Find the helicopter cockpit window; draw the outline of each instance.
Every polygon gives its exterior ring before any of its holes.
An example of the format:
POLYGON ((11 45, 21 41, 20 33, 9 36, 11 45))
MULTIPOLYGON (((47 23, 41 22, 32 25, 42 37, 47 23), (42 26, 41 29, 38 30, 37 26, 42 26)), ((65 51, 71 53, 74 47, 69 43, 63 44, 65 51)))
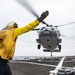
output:
POLYGON ((46 27, 42 27, 41 30, 44 30, 45 28, 46 27))
POLYGON ((51 30, 54 30, 54 28, 51 28, 51 30))
POLYGON ((53 30, 57 31, 57 28, 56 27, 52 27, 51 30, 53 30))
POLYGON ((51 30, 51 27, 48 27, 45 29, 50 30, 51 30))

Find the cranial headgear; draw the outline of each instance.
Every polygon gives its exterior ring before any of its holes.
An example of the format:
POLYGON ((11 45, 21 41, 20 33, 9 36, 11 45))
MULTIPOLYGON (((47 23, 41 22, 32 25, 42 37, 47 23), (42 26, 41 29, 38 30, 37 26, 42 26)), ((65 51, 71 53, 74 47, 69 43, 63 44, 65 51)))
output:
POLYGON ((12 28, 18 28, 18 26, 16 22, 14 21, 12 21, 10 22, 6 25, 12 28))

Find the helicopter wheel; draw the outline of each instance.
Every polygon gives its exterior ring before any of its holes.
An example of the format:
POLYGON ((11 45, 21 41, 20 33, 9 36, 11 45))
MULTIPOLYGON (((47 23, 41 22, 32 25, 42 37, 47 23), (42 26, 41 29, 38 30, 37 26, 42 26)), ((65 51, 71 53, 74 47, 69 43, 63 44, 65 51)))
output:
POLYGON ((38 49, 40 49, 41 45, 39 43, 38 45, 38 49))
POLYGON ((59 50, 61 50, 61 45, 59 45, 59 50))

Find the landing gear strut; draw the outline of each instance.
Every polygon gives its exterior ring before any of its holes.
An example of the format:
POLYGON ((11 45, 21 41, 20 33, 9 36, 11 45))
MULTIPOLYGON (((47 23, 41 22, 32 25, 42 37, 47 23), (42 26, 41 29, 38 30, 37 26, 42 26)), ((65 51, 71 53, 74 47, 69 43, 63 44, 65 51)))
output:
POLYGON ((59 50, 61 50, 61 45, 59 45, 59 50))
POLYGON ((39 45, 38 43, 38 49, 42 48, 41 47, 40 43, 39 45))
POLYGON ((52 49, 51 51, 51 58, 52 56, 52 49))

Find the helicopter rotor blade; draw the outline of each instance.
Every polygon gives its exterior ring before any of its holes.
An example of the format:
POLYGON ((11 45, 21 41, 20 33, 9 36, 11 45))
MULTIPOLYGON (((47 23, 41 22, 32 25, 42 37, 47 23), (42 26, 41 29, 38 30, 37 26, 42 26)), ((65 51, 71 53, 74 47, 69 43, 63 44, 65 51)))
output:
MULTIPOLYGON (((17 0, 19 3, 29 10, 32 14, 38 18, 40 17, 34 12, 34 11, 31 7, 26 1, 27 0, 17 0)), ((48 24, 44 21, 41 22, 47 26, 49 26, 49 24, 48 24)))
POLYGON ((29 4, 24 0, 17 0, 18 2, 26 8, 33 14, 38 18, 40 17, 33 11, 33 10, 29 4))
POLYGON ((68 23, 60 25, 56 25, 56 27, 59 27, 68 25, 75 24, 75 22, 71 22, 69 23, 68 23))

